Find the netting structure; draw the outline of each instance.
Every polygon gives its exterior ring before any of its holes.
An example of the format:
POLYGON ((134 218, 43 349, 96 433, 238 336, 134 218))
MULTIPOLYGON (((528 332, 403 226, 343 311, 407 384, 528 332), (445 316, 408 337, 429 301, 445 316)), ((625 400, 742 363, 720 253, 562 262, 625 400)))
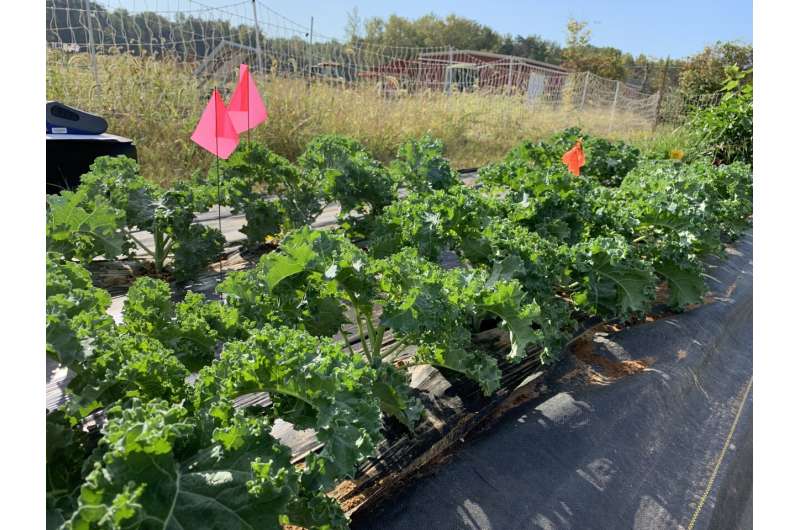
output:
POLYGON ((313 31, 313 21, 307 26, 288 19, 257 0, 242 0, 222 6, 212 6, 196 0, 46 0, 46 34, 49 62, 54 61, 77 68, 88 68, 93 72, 96 91, 102 88, 97 72, 97 58, 123 54, 175 61, 191 69, 198 84, 226 85, 236 76, 239 63, 246 62, 256 74, 294 78, 340 86, 344 89, 363 88, 377 91, 388 98, 409 97, 419 93, 439 92, 455 96, 461 93, 471 93, 516 96, 521 103, 599 115, 608 122, 609 132, 624 120, 626 127, 652 127, 664 107, 670 120, 679 119, 685 107, 676 94, 667 99, 658 94, 649 94, 621 81, 603 78, 587 72, 571 72, 557 66, 525 58, 478 51, 457 50, 450 47, 422 48, 383 46, 365 42, 345 43, 313 31))

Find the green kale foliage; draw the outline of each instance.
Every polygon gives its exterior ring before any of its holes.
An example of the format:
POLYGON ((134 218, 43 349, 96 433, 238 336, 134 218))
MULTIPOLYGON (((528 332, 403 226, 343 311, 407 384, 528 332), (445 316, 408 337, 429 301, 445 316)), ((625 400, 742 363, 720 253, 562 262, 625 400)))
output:
MULTIPOLYGON (((161 191, 139 177, 134 163, 125 159, 100 158, 77 190, 48 199, 47 355, 71 372, 65 404, 47 415, 47 528, 281 528, 288 524, 311 528, 347 528, 346 516, 327 493, 372 455, 381 441, 382 415, 414 432, 424 412, 418 391, 409 386, 414 365, 432 365, 449 376, 468 378, 488 396, 500 387, 499 353, 512 363, 536 354, 542 363, 553 363, 577 328, 576 319, 594 316, 621 321, 646 314, 656 303, 659 285, 667 290, 661 301, 678 311, 701 302, 706 291, 702 262, 749 226, 752 210, 752 168, 741 161, 714 165, 702 156, 686 162, 642 159, 632 147, 568 130, 544 142, 521 144, 501 162, 482 168, 478 189, 461 185, 443 155, 443 144, 428 136, 404 143, 387 171, 353 140, 337 136, 318 137, 295 165, 256 144, 247 144, 221 166, 222 182, 213 171, 205 180, 161 191), (189 291, 181 298, 162 279, 140 278, 129 288, 120 323, 107 316, 111 298, 76 261, 117 257, 137 245, 136 230, 150 231, 156 242, 152 258, 161 265, 171 255, 176 276, 191 278, 221 249, 221 234, 194 222, 194 212, 207 210, 221 190, 224 203, 246 216, 248 244, 255 247, 269 237, 281 237, 278 249, 262 255, 254 268, 229 274, 217 287, 220 300, 189 291), (278 420, 315 432, 322 447, 306 456, 302 466, 293 465, 291 451, 273 435, 278 420), (339 230, 316 230, 306 227, 331 200, 343 205, 339 230), (560 156, 582 137, 588 161, 580 177, 569 174, 560 156), (489 349, 479 332, 495 327, 505 350, 489 349), (240 397, 257 392, 268 393, 268 406, 242 406, 240 397), (410 193, 398 199, 400 186, 410 193)), ((741 158, 736 148, 717 150, 717 163, 741 158)))
POLYGON ((88 273, 78 265, 53 258, 48 260, 48 310, 48 323, 57 311, 63 324, 54 330, 67 338, 48 337, 48 354, 66 365, 74 375, 67 387, 69 402, 48 416, 47 493, 47 524, 54 528, 149 528, 153 526, 197 527, 243 525, 276 529, 288 523, 315 528, 347 528, 341 509, 324 494, 339 480, 351 475, 356 465, 371 454, 380 437, 380 409, 371 392, 378 374, 363 357, 328 339, 319 339, 296 329, 266 326, 256 331, 239 325, 236 309, 189 292, 182 302, 173 303, 167 283, 145 277, 132 286, 122 322, 116 325, 104 313, 109 301, 107 293, 90 286, 88 273), (320 452, 309 455, 302 470, 292 465, 290 451, 269 434, 277 418, 314 431, 325 446, 320 452), (273 404, 265 411, 238 409, 233 405, 238 396, 257 391, 268 392, 273 404), (83 418, 97 409, 105 411, 99 432, 89 437, 82 426, 83 418), (200 370, 193 383, 189 366, 200 370), (222 346, 220 359, 213 353, 222 346))
POLYGON ((426 134, 418 139, 411 139, 400 145, 398 149, 397 156, 390 166, 390 171, 395 180, 406 189, 418 192, 427 192, 433 190, 443 190, 459 183, 457 172, 451 169, 448 161, 444 156, 444 143, 426 134))
POLYGON ((369 154, 363 146, 353 139, 336 135, 323 135, 310 142, 305 151, 298 159, 298 164, 308 180, 320 185, 327 200, 338 202, 341 208, 340 222, 350 224, 355 222, 353 215, 375 216, 396 199, 396 185, 387 170, 369 154))
POLYGON ((514 173, 522 168, 522 174, 531 169, 539 173, 546 173, 552 170, 562 170, 564 166, 561 159, 564 153, 574 146, 577 141, 581 138, 587 164, 581 168, 581 174, 589 177, 606 186, 618 186, 627 173, 637 165, 640 153, 638 149, 621 141, 613 141, 583 133, 576 127, 566 129, 546 140, 538 142, 525 142, 512 149, 505 160, 511 165, 507 169, 497 165, 491 165, 481 171, 483 179, 500 184, 505 183, 513 183, 514 179, 510 173, 514 173))
POLYGON ((720 104, 696 110, 690 117, 688 123, 691 156, 711 158, 716 164, 730 164, 737 162, 752 164, 753 160, 753 84, 744 82, 748 74, 752 74, 752 69, 748 72, 740 72, 736 66, 727 69, 728 78, 723 88, 720 104))
POLYGON ((241 231, 247 238, 247 245, 258 246, 271 236, 280 236, 284 231, 309 224, 321 213, 325 200, 318 182, 305 177, 298 168, 282 157, 259 144, 244 142, 227 160, 221 161, 218 175, 216 167, 211 169, 206 179, 200 182, 207 194, 213 196, 220 191, 215 188, 220 184, 222 196, 222 203, 231 207, 234 214, 244 214, 247 222, 241 231))
POLYGON ((106 311, 110 305, 111 299, 107 291, 93 287, 90 274, 82 267, 55 254, 48 254, 46 261, 46 347, 47 355, 60 364, 70 366, 80 363, 91 356, 91 345, 94 339, 113 327, 113 321, 106 311))
POLYGON ((224 238, 218 230, 193 222, 195 213, 206 211, 211 205, 206 194, 191 185, 180 183, 168 190, 162 190, 139 175, 136 162, 126 157, 100 157, 92 164, 90 172, 81 177, 81 184, 74 192, 66 191, 48 199, 47 220, 47 236, 48 250, 62 254, 69 259, 87 263, 100 256, 113 260, 136 249, 143 251, 153 260, 157 274, 164 270, 168 258, 172 257, 174 274, 177 280, 191 279, 223 251, 224 238), (139 231, 149 232, 153 238, 152 247, 141 242, 139 231))

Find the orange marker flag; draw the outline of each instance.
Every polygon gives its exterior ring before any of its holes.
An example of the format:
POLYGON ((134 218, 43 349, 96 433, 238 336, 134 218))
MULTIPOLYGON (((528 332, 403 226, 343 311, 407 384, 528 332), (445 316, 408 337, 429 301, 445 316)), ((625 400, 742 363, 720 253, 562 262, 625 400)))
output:
POLYGON ((575 145, 562 156, 562 162, 567 165, 568 169, 573 175, 578 176, 580 175, 580 168, 585 165, 585 157, 582 145, 582 140, 578 139, 575 145))
POLYGON ((239 144, 239 136, 228 114, 219 92, 215 89, 190 139, 219 158, 227 159, 239 144))
POLYGON ((249 71, 249 67, 245 64, 240 64, 240 77, 229 104, 228 109, 232 121, 237 132, 241 133, 253 128, 267 120, 267 111, 264 103, 258 91, 256 84, 249 71))

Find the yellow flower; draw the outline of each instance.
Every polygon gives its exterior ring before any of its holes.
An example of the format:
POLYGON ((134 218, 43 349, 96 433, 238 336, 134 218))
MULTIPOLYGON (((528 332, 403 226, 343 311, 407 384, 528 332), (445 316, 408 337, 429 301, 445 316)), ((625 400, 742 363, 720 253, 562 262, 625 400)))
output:
POLYGON ((669 158, 673 160, 681 160, 684 158, 685 154, 683 150, 677 149, 673 149, 669 151, 669 158))

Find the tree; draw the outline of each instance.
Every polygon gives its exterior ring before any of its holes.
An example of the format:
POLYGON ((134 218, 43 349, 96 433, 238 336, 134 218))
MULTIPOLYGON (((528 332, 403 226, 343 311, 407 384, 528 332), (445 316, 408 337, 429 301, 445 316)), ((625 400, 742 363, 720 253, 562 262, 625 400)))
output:
POLYGON ((502 39, 500 35, 489 27, 472 20, 452 14, 442 18, 432 13, 413 20, 391 14, 386 20, 377 17, 368 19, 365 24, 365 42, 393 46, 422 47, 437 47, 452 46, 459 49, 488 50, 496 49, 500 44, 502 39))
POLYGON ((347 13, 347 20, 345 28, 346 39, 351 43, 354 43, 358 41, 361 35, 362 24, 362 20, 359 15, 358 8, 354 7, 351 11, 347 13))
POLYGON ((367 18, 364 24, 364 32, 365 34, 364 41, 377 44, 382 43, 386 25, 383 19, 378 17, 367 18))
POLYGON ((530 35, 526 37, 519 35, 513 37, 510 35, 506 35, 498 46, 494 51, 508 55, 523 57, 552 64, 560 64, 562 61, 562 50, 559 44, 536 35, 530 35))
POLYGON ((566 47, 569 49, 579 49, 588 47, 591 34, 591 30, 587 28, 589 22, 583 21, 578 21, 572 18, 570 18, 567 24, 567 32, 566 47))
POLYGON ((591 31, 587 27, 587 22, 570 19, 567 24, 567 31, 566 46, 562 52, 563 62, 562 66, 574 71, 589 71, 599 76, 614 79, 623 79, 626 73, 625 66, 626 58, 621 50, 611 47, 597 47, 590 44, 591 31))
POLYGON ((630 59, 626 59, 625 69, 626 73, 624 78, 626 82, 637 87, 644 92, 649 93, 654 93, 658 91, 662 88, 661 84, 663 78, 666 89, 678 86, 680 74, 685 65, 685 60, 681 59, 670 59, 668 65, 666 59, 660 58, 648 57, 641 54, 634 59, 629 55, 630 59), (666 68, 666 78, 664 70, 666 68))
POLYGON ((718 42, 711 46, 708 46, 701 52, 687 59, 686 65, 680 75, 680 89, 685 98, 693 98, 707 94, 717 93, 721 90, 727 79, 725 69, 734 65, 744 70, 753 66, 753 45, 734 42, 718 42))
POLYGON ((499 34, 489 27, 481 24, 476 21, 450 14, 444 20, 442 35, 444 41, 439 45, 451 45, 459 49, 490 50, 494 49, 499 45, 501 38, 499 34))

